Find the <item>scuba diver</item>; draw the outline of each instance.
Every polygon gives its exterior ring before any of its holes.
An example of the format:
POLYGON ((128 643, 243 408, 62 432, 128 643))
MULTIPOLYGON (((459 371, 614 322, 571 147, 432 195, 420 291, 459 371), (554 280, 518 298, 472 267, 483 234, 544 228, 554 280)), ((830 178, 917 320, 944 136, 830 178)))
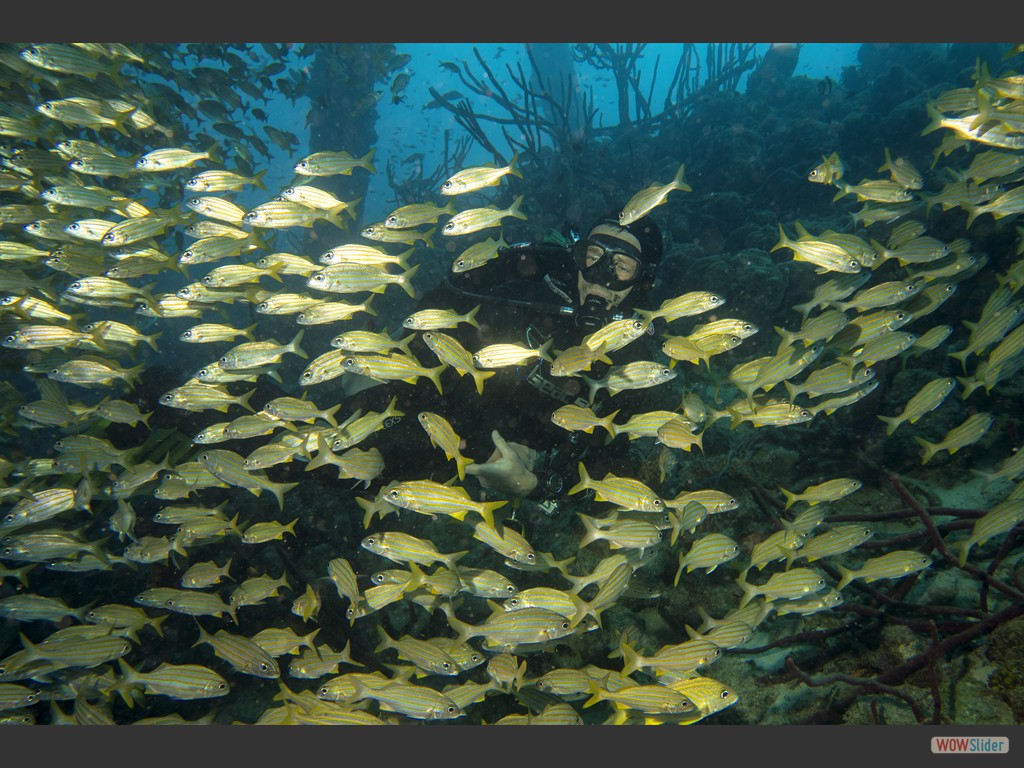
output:
MULTIPOLYGON (((434 448, 415 417, 425 410, 445 416, 466 445, 462 452, 471 457, 495 447, 487 461, 476 459, 466 467, 466 474, 476 476, 484 490, 497 496, 531 501, 549 516, 554 515, 569 490, 579 480, 578 465, 585 458, 589 474, 600 479, 608 472, 629 474, 628 439, 609 441, 605 430, 569 432, 551 422, 552 412, 566 404, 589 407, 601 418, 621 410, 624 417, 645 411, 677 408, 679 399, 666 387, 621 391, 613 396, 601 388, 590 403, 586 382, 579 376, 552 376, 550 361, 540 356, 521 366, 492 369, 479 394, 473 377, 442 373, 444 395, 428 382, 369 388, 352 399, 368 396, 363 408, 381 410, 397 395, 396 408, 405 415, 400 424, 377 434, 389 477, 405 480, 426 478, 442 481, 454 474, 442 451, 434 448)), ((650 216, 621 227, 617 210, 602 215, 583 237, 571 224, 557 243, 514 243, 501 248, 497 258, 464 273, 450 272, 443 282, 420 299, 416 309, 450 309, 475 320, 442 330, 473 352, 492 344, 516 344, 534 349, 548 348, 549 359, 614 320, 633 318, 633 308, 654 309, 646 305, 663 250, 662 233, 650 216)), ((642 336, 608 355, 617 366, 637 360, 657 360, 662 357, 652 324, 642 336)), ((409 352, 430 368, 437 358, 418 333, 409 352)), ((602 378, 610 367, 596 359, 585 376, 592 380, 602 378)))

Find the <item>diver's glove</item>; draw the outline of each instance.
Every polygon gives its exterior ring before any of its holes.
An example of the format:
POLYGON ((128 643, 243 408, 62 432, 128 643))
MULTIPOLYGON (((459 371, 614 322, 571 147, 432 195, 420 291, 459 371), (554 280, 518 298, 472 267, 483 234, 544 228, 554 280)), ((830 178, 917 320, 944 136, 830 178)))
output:
POLYGON ((476 463, 466 466, 466 473, 477 476, 484 488, 501 494, 519 497, 526 496, 534 490, 538 483, 538 478, 532 471, 538 455, 536 451, 522 444, 505 441, 496 429, 491 435, 495 450, 485 463, 476 463))

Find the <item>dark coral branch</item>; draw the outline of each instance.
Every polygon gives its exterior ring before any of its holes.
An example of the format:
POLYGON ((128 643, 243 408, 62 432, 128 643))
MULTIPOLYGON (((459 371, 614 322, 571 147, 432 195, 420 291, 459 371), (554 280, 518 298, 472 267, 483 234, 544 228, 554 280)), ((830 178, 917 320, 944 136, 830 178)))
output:
POLYGON ((1024 603, 1024 591, 1018 590, 971 564, 966 562, 964 566, 959 565, 958 559, 950 552, 926 509, 909 493, 896 476, 890 475, 888 479, 896 491, 907 504, 914 510, 930 534, 934 547, 949 564, 974 576, 1019 603, 1024 603))
MULTIPOLYGON (((916 719, 920 723, 926 722, 916 701, 907 694, 898 688, 884 683, 877 678, 861 678, 840 673, 834 673, 814 678, 798 668, 791 655, 786 660, 787 667, 794 677, 810 687, 818 687, 842 683, 854 686, 858 689, 857 694, 864 688, 901 699, 909 705, 916 719)), ((845 706, 838 710, 843 711, 845 706)))

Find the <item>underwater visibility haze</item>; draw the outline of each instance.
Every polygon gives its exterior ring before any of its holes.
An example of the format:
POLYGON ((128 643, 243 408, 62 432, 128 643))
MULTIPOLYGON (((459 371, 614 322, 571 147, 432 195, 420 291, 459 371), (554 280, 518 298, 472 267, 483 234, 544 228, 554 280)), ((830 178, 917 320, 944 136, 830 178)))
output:
POLYGON ((508 44, 502 45, 1 43, 0 63, 0 721, 4 724, 818 724, 1020 724, 1024 717, 1024 302, 1024 47, 1020 44, 508 44))

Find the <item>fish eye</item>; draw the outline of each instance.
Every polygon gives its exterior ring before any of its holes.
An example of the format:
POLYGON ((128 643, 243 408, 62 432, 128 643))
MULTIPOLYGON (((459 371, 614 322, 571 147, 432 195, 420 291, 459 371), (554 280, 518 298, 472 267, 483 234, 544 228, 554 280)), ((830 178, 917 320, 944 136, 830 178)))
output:
POLYGON ((717 304, 721 302, 721 298, 717 295, 713 295, 709 301, 713 304, 717 304))
POLYGON ((452 188, 453 184, 450 180, 449 181, 445 181, 442 185, 442 189, 448 189, 452 188))
POLYGON ((452 665, 450 663, 446 662, 442 662, 442 669, 447 670, 448 670, 452 669, 452 665))
POLYGON ((514 594, 516 590, 516 589, 513 585, 509 584, 506 588, 506 591, 510 593, 510 594, 514 594))
POLYGON ((228 362, 228 358, 225 356, 221 358, 220 358, 219 362, 222 366, 228 362))
MULTIPOLYGON (((71 291, 78 291, 82 289, 82 283, 79 281, 75 281, 77 282, 72 283, 70 287, 71 291)), ((78 225, 73 225, 76 226, 78 225)))
POLYGON ((393 224, 397 223, 398 219, 397 216, 391 215, 386 219, 386 223, 389 224, 393 224))
POLYGON ((226 684, 225 683, 220 683, 218 686, 219 691, 220 690, 224 690, 226 688, 226 684))
POLYGON ((308 381, 308 380, 312 379, 312 373, 307 371, 302 373, 302 377, 303 379, 308 381))
POLYGON ((269 666, 265 662, 261 662, 259 666, 260 670, 265 672, 270 670, 269 666))
POLYGON ((508 601, 508 605, 513 606, 513 607, 519 605, 519 599, 517 598, 510 598, 508 601))
POLYGON ((385 583, 385 578, 383 574, 375 574, 370 578, 375 583, 379 585, 385 583))
POLYGON ((306 161, 301 161, 301 162, 297 164, 296 169, 306 169, 309 167, 309 163, 306 161))
POLYGON ((563 623, 562 621, 561 627, 564 631, 565 630, 569 629, 570 625, 568 621, 564 621, 563 623))
POLYGON ((534 553, 528 553, 526 556, 526 560, 531 563, 535 562, 536 558, 534 553))
POLYGON ((369 536, 366 540, 366 544, 370 546, 372 546, 376 543, 374 538, 369 536))
POLYGON ((54 368, 50 370, 49 374, 50 376, 57 375, 60 373, 58 368, 54 368))

